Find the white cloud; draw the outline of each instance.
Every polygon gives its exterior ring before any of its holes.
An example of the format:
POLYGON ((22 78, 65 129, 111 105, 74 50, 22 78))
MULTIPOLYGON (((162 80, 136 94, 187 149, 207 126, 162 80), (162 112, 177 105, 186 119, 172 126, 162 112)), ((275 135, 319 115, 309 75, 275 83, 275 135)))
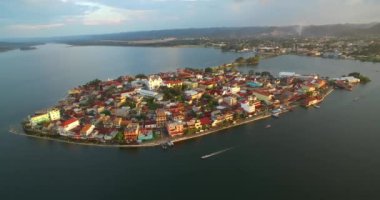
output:
POLYGON ((53 23, 51 24, 22 24, 12 25, 8 27, 10 29, 16 31, 36 31, 41 30, 52 29, 62 27, 65 25, 62 23, 53 23))
POLYGON ((130 21, 134 20, 138 20, 146 18, 152 11, 146 10, 133 10, 114 7, 94 2, 84 1, 79 2, 74 3, 79 6, 86 7, 85 11, 82 15, 73 17, 72 16, 71 21, 74 19, 78 19, 85 25, 116 25, 124 23, 130 21))

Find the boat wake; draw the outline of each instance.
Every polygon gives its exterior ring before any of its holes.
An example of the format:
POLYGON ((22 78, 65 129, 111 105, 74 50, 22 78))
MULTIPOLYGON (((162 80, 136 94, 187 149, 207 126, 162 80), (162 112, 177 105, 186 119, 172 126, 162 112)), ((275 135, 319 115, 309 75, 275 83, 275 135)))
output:
POLYGON ((218 151, 212 153, 202 156, 201 155, 201 159, 205 159, 218 155, 228 151, 234 149, 234 147, 229 147, 231 148, 228 148, 218 151))

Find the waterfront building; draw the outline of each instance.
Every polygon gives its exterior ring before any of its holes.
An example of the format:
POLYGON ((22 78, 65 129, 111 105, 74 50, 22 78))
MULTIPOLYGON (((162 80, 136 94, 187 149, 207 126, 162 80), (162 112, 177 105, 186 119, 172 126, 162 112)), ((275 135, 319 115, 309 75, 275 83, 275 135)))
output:
POLYGON ((48 113, 43 113, 45 114, 41 114, 35 115, 29 118, 31 119, 29 120, 32 125, 34 126, 41 123, 48 122, 50 121, 50 118, 48 113))
POLYGON ((171 123, 167 123, 167 128, 168 134, 172 137, 183 135, 184 131, 184 127, 182 122, 169 122, 171 123))
POLYGON ((139 138, 138 137, 140 131, 140 127, 138 123, 131 123, 125 128, 124 133, 124 139, 128 141, 135 141, 139 138))
POLYGON ((166 113, 164 109, 157 109, 156 112, 156 121, 157 127, 161 128, 165 126, 167 120, 166 113))
POLYGON ((60 110, 58 109, 53 109, 48 112, 50 120, 53 121, 60 120, 61 116, 60 114, 60 110))
POLYGON ((302 101, 302 106, 308 107, 314 105, 315 105, 321 101, 317 98, 315 97, 309 97, 311 98, 307 98, 302 101))
POLYGON ((146 141, 154 139, 153 131, 151 130, 142 130, 138 136, 138 141, 146 141))
POLYGON ((360 83, 360 79, 354 78, 356 77, 348 76, 347 77, 343 77, 337 78, 332 79, 332 80, 341 81, 347 81, 349 83, 360 83))
POLYGON ((71 118, 71 119, 64 121, 61 126, 62 127, 64 131, 69 131, 79 126, 79 120, 75 118, 71 118))
POLYGON ((253 102, 254 101, 246 100, 242 102, 241 103, 241 108, 246 112, 250 114, 254 113, 255 111, 256 106, 255 105, 253 102))
POLYGON ((279 72, 279 77, 281 78, 290 77, 294 77, 298 75, 294 72, 279 72))
POLYGON ((92 133, 95 127, 95 126, 91 124, 88 124, 84 125, 80 132, 81 135, 83 135, 87 136, 92 133))

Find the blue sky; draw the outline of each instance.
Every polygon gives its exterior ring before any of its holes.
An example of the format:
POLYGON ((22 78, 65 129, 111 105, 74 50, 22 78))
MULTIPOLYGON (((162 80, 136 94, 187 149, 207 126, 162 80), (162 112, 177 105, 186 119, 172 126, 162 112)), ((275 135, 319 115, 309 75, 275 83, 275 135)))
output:
POLYGON ((215 27, 242 26, 302 25, 316 24, 380 22, 380 2, 376 0, 315 0, 311 1, 301 0, 8 0, 0 0, 0 38, 21 37, 37 37, 108 33, 132 31, 180 28, 215 27))

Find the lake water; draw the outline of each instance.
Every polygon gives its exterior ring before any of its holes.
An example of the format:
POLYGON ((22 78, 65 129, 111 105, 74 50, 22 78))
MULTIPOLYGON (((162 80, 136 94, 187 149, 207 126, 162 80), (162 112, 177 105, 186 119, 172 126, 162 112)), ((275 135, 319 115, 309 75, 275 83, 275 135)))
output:
POLYGON ((370 84, 358 87, 352 92, 336 90, 322 104, 320 109, 300 109, 284 115, 279 119, 267 119, 180 144, 167 151, 158 148, 134 149, 103 148, 80 146, 29 138, 11 134, 7 132, 9 126, 17 123, 27 115, 39 109, 51 106, 64 97, 68 89, 96 78, 105 79, 127 74, 152 73, 163 71, 172 71, 179 67, 206 67, 230 62, 240 56, 246 56, 250 54, 223 53, 218 50, 201 48, 147 48, 125 47, 70 47, 65 45, 49 44, 32 51, 12 51, 0 54, 0 199, 121 199, 206 199, 380 199, 380 125, 378 116, 380 112, 380 64, 365 63, 345 60, 333 60, 292 56, 283 56, 262 61, 259 66, 241 70, 269 71, 276 74, 280 71, 294 71, 298 73, 318 73, 323 76, 339 76, 357 71, 369 76, 373 80, 370 84), (200 160, 200 156, 232 147, 233 149, 205 160, 200 160), (266 124, 271 124, 273 128, 265 129, 266 124), (359 96, 358 102, 353 100, 359 96))

